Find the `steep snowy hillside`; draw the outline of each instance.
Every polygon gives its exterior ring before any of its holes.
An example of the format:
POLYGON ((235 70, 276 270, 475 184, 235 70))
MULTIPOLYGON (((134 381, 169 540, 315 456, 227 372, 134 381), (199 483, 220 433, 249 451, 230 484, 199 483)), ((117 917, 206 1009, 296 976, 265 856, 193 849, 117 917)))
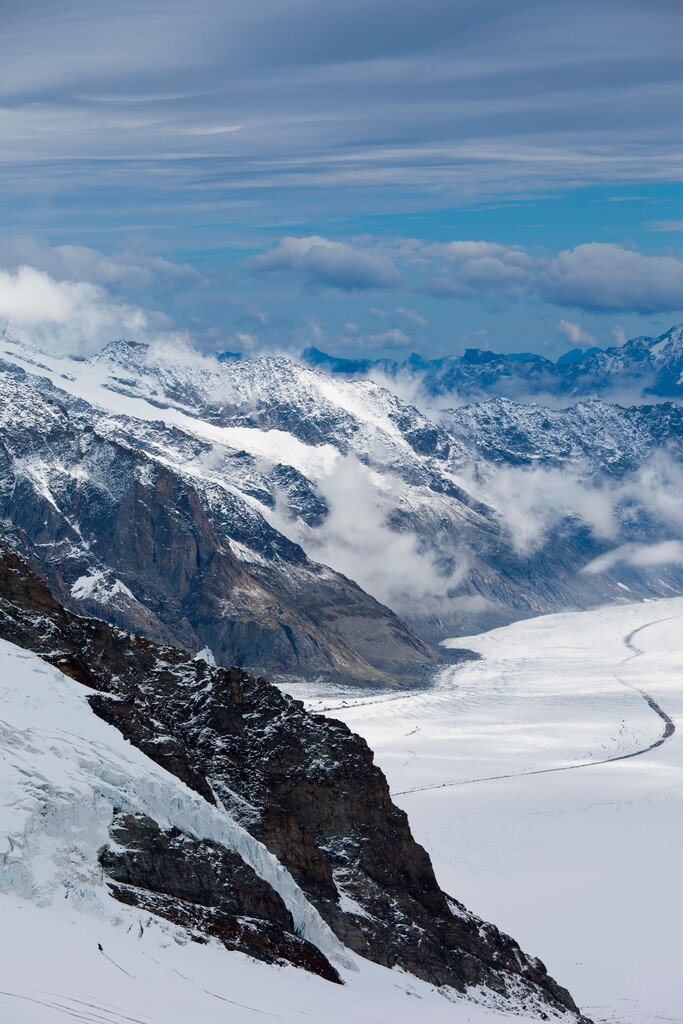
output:
MULTIPOLYGON (((43 571, 67 603, 164 642, 174 642, 193 652, 209 646, 220 663, 245 665, 255 672, 314 674, 370 682, 423 678, 426 666, 439 660, 434 651, 392 613, 346 578, 309 561, 303 551, 266 523, 264 504, 248 494, 258 483, 259 469, 245 452, 236 451, 222 438, 212 443, 201 437, 202 431, 215 429, 197 419, 197 430, 168 429, 162 421, 111 415, 55 389, 42 377, 24 377, 13 367, 0 372, 0 505, 7 535, 43 571)), ((300 481, 287 466, 275 472, 296 491, 300 481)), ((136 402, 141 418, 150 408, 146 402, 136 402)))
POLYGON ((572 992, 595 1021, 607 1024, 652 1024, 683 1021, 680 967, 683 957, 683 891, 680 884, 680 852, 683 845, 683 677, 681 673, 683 598, 538 618, 466 640, 482 660, 441 674, 434 689, 421 693, 360 698, 352 691, 324 696, 303 686, 293 690, 315 710, 337 715, 367 738, 390 781, 394 798, 408 812, 417 836, 429 851, 438 874, 484 916, 495 908, 505 925, 530 946, 544 949, 551 970, 569 980, 572 992))
MULTIPOLYGON (((101 979, 113 968, 135 981, 144 955, 187 978, 183 959, 163 952, 171 943, 207 945, 208 964, 192 953, 187 957, 189 971, 221 970, 217 950, 222 945, 227 973, 244 954, 273 965, 290 964, 330 983, 347 982, 354 992, 354 972, 368 977, 365 961, 403 970, 378 986, 391 989, 396 978, 423 979, 400 987, 428 997, 436 985, 447 999, 527 1013, 533 1019, 579 1020, 570 996, 512 941, 439 890, 427 855, 412 839, 405 815, 391 803, 387 786, 366 744, 338 722, 309 714, 271 685, 235 670, 225 671, 128 635, 101 622, 71 616, 56 603, 45 586, 12 553, 5 552, 0 568, 0 896, 5 912, 3 934, 27 904, 40 907, 45 924, 29 910, 41 933, 59 937, 70 931, 101 979)), ((16 963, 34 952, 19 922, 8 957, 2 957, 0 997, 21 1012, 22 1000, 47 1011, 70 1010, 86 990, 97 994, 86 1014, 107 1002, 98 986, 75 984, 70 969, 58 981, 35 979, 30 986, 16 963)), ((246 1011, 271 1000, 258 988, 240 1008, 246 1011)), ((138 986, 132 984, 113 1004, 122 1008, 138 986)), ((165 971, 145 968, 142 974, 159 979, 165 971)))

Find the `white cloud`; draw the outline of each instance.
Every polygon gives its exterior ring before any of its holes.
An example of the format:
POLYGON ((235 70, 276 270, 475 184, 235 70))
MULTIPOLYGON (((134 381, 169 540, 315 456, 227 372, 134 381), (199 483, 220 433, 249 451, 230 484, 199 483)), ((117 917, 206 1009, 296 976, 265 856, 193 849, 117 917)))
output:
POLYGON ((44 272, 28 266, 22 266, 14 273, 0 271, 0 318, 14 334, 28 339, 39 347, 51 350, 85 353, 95 352, 109 341, 119 337, 131 337, 144 340, 163 334, 174 334, 170 321, 161 314, 114 300, 102 286, 82 281, 57 281, 44 272))
POLYGON ((608 571, 618 564, 625 564, 640 568, 661 565, 683 565, 683 543, 675 539, 652 544, 630 543, 624 544, 598 557, 585 566, 583 572, 590 574, 596 574, 608 571))
POLYGON ((371 307, 368 311, 371 315, 381 320, 399 319, 403 319, 417 327, 423 327, 427 325, 428 321, 419 313, 413 309, 401 306, 396 306, 389 310, 376 307, 371 307))
POLYGON ((667 221, 651 221, 646 225, 652 230, 660 232, 683 232, 683 220, 671 220, 667 221))
POLYGON ((400 614, 414 612, 418 607, 423 615, 450 607, 449 591, 465 580, 469 563, 465 552, 460 553, 457 569, 445 577, 435 565, 436 553, 433 548, 423 548, 413 531, 399 532, 387 526, 387 519, 396 506, 395 496, 402 490, 402 482, 391 474, 377 474, 352 455, 338 457, 330 474, 317 482, 319 492, 325 499, 330 511, 322 525, 313 529, 290 519, 280 510, 270 517, 276 527, 304 547, 308 555, 356 581, 364 590, 400 614))
POLYGON ((557 324, 556 331, 558 335, 565 338, 573 345, 579 347, 587 347, 595 343, 596 339, 593 335, 583 330, 579 324, 563 319, 557 324))
POLYGON ((524 468, 502 466, 492 471, 483 488, 482 496, 496 507, 515 549, 520 555, 527 556, 544 548, 550 530, 568 516, 578 516, 588 525, 595 536, 604 539, 612 539, 618 536, 614 497, 607 486, 593 483, 576 470, 545 468, 540 467, 524 468))
POLYGON ((561 336, 567 339, 573 346, 582 347, 588 347, 596 343, 596 338, 588 332, 584 331, 579 324, 563 319, 558 324, 555 331, 561 336))
POLYGON ((617 245, 592 242, 562 252, 545 264, 536 278, 535 287, 541 296, 555 305, 572 306, 593 311, 651 313, 683 309, 683 261, 672 256, 646 256, 617 245))
POLYGON ((400 349, 405 347, 411 343, 411 338, 406 332, 399 328, 393 328, 382 332, 368 335, 367 341, 374 346, 385 348, 395 348, 400 349))
POLYGON ((347 291, 395 288, 401 279, 393 259, 381 251, 370 251, 342 242, 332 241, 321 236, 295 237, 289 236, 282 239, 275 247, 260 255, 248 259, 245 264, 255 272, 298 274, 308 286, 323 286, 347 291))
MULTIPOLYGON (((680 496, 683 491, 683 467, 664 452, 658 451, 636 472, 620 479, 597 476, 588 465, 576 464, 562 468, 498 466, 489 466, 483 480, 473 471, 466 475, 469 489, 483 500, 495 507, 516 551, 525 557, 543 549, 551 532, 569 517, 578 518, 587 526, 595 539, 612 541, 621 550, 642 560, 631 564, 648 565, 661 555, 663 561, 672 559, 677 550, 653 543, 647 562, 645 549, 633 544, 633 529, 641 534, 643 521, 655 535, 683 535, 683 507, 680 496)), ((586 571, 605 571, 624 556, 603 563, 596 559, 597 568, 588 567, 586 571)))
MULTIPOLYGON (((492 299, 540 299, 556 306, 577 308, 592 312, 627 312, 645 314, 683 310, 683 260, 671 255, 648 256, 615 244, 589 242, 555 254, 531 253, 518 246, 486 241, 456 240, 446 243, 433 243, 418 239, 381 240, 365 239, 358 245, 314 236, 284 238, 273 248, 247 261, 247 266, 258 272, 286 272, 299 277, 304 284, 348 290, 395 288, 401 283, 408 289, 443 297, 470 300, 477 297, 492 299)), ((403 306, 396 306, 392 312, 373 307, 369 312, 383 319, 400 315, 419 323, 419 315, 403 306)), ((563 320, 565 334, 576 333, 571 320, 563 320)), ((592 341, 591 335, 585 335, 586 343, 592 341)))
POLYGON ((182 283, 189 283, 200 279, 200 274, 187 263, 177 264, 161 257, 128 251, 108 255, 86 246, 68 245, 50 246, 31 236, 0 236, 0 265, 9 271, 23 265, 46 272, 54 279, 60 281, 82 281, 131 289, 146 289, 154 287, 172 287, 182 283))

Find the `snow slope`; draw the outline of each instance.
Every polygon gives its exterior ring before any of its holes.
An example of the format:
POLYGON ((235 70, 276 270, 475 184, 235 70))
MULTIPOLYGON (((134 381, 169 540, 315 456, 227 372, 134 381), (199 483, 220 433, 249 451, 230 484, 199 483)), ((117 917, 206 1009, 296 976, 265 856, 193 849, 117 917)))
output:
POLYGON ((117 731, 93 715, 86 701, 87 690, 31 654, 4 641, 0 643, 0 1017, 9 1024, 50 1024, 71 1020, 116 1024, 215 1024, 228 1020, 237 1024, 263 1018, 295 1023, 307 1018, 331 1024, 353 1021, 393 1024, 412 1021, 417 1007, 435 1024, 462 1019, 477 1024, 504 1024, 511 1016, 480 1004, 487 997, 472 992, 478 1003, 432 987, 398 970, 390 971, 360 959, 341 946, 279 862, 222 811, 211 806, 125 741, 117 731), (235 849, 279 891, 294 916, 298 929, 336 962, 346 983, 342 989, 293 967, 268 967, 210 941, 207 945, 188 941, 188 933, 142 911, 124 906, 108 895, 96 854, 106 842, 114 808, 147 814, 165 827, 172 825, 235 849))
POLYGON ((396 695, 325 699, 308 691, 309 705, 341 718, 367 738, 390 782, 395 800, 408 812, 415 836, 429 851, 443 888, 458 893, 477 914, 493 916, 527 948, 541 953, 551 973, 562 978, 586 1013, 597 1021, 624 1024, 683 1021, 683 891, 679 880, 683 837, 683 741, 675 726, 683 720, 683 599, 677 598, 594 611, 543 617, 465 639, 483 660, 441 673, 436 689, 396 695))

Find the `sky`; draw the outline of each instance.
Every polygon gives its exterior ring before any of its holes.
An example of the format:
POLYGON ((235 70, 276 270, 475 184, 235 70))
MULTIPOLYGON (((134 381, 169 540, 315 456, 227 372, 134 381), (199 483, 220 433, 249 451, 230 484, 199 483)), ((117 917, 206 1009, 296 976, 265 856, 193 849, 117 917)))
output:
POLYGON ((87 352, 115 337, 179 336, 207 351, 298 351, 309 345, 342 355, 459 354, 466 346, 557 355, 575 346, 610 345, 642 333, 655 336, 683 319, 683 11, 680 0, 577 0, 569 5, 536 0, 392 0, 249 0, 121 0, 116 5, 80 0, 2 0, 3 70, 0 99, 0 322, 54 346, 87 352))

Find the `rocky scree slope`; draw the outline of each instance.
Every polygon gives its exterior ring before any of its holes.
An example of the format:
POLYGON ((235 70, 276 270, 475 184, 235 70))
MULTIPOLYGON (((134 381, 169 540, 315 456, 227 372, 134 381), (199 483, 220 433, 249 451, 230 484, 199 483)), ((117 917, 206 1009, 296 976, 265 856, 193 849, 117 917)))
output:
MULTIPOLYGON (((439 890, 427 853, 412 839, 405 814, 392 804, 387 785, 365 742, 341 723, 312 714, 266 681, 236 669, 220 669, 129 634, 98 620, 74 616, 61 606, 47 587, 13 551, 0 549, 0 638, 35 652, 88 689, 90 708, 144 753, 187 784, 208 803, 219 806, 276 855, 344 946, 385 966, 398 966, 436 985, 489 994, 513 1008, 530 1010, 541 1016, 580 1016, 569 994, 549 978, 542 963, 525 955, 514 941, 477 918, 439 890)), ((319 950, 295 936, 289 912, 266 882, 240 862, 238 854, 156 822, 147 815, 118 813, 110 826, 111 842, 100 851, 100 862, 115 898, 191 929, 196 938, 211 936, 261 959, 290 962, 336 981, 338 975, 319 950)))

